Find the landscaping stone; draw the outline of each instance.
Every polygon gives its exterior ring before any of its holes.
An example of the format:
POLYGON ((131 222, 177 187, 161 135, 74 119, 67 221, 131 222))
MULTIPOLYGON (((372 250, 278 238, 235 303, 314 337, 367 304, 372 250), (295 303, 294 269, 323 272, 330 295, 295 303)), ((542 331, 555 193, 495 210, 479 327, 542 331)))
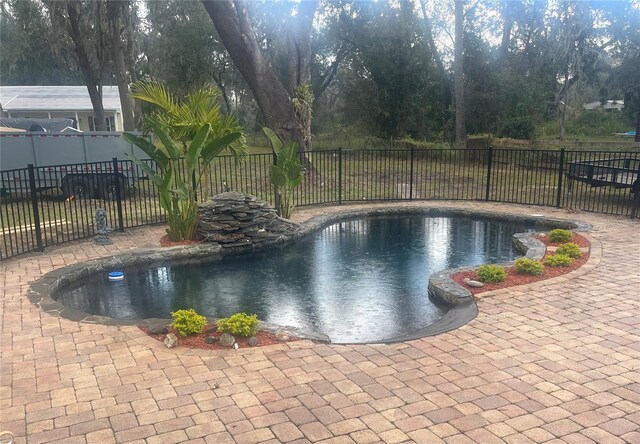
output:
POLYGON ((484 283, 483 283, 479 281, 468 279, 470 278, 465 278, 463 281, 464 283, 470 287, 480 288, 484 287, 484 283))
POLYGON ((212 344, 216 342, 217 340, 217 338, 213 336, 207 336, 204 338, 204 342, 207 344, 212 344))
POLYGON ((249 338, 248 341, 249 346, 254 347, 258 345, 258 341, 256 337, 254 336, 253 336, 249 338))
POLYGON ((153 324, 148 326, 148 334, 155 335, 163 334, 167 334, 168 333, 168 329, 166 325, 162 324, 153 324))
POLYGON ((170 333, 165 337, 164 341, 163 341, 167 348, 173 348, 177 346, 178 344, 178 339, 175 334, 171 333, 170 333))
POLYGON ((225 333, 220 336, 220 344, 223 346, 228 347, 232 347, 235 342, 235 337, 229 334, 225 333))
POLYGON ((289 334, 288 334, 284 332, 277 332, 275 336, 278 341, 283 342, 289 341, 290 337, 289 334))
POLYGON ((198 211, 199 218, 198 231, 207 242, 214 242, 219 244, 224 248, 245 247, 249 246, 254 247, 285 240, 300 230, 300 225, 277 216, 275 208, 251 195, 237 192, 227 192, 214 196, 211 200, 200 205, 198 211))

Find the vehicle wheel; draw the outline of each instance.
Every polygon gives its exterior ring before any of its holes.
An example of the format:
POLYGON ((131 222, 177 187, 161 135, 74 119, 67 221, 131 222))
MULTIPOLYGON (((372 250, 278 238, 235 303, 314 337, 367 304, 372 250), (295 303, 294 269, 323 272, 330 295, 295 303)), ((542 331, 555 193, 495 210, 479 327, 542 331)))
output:
MULTIPOLYGON (((116 183, 110 179, 104 186, 101 191, 101 197, 107 200, 113 201, 117 200, 117 190, 116 183)), ((128 179, 120 177, 119 179, 120 183, 120 192, 121 198, 125 198, 128 194, 128 179)))
POLYGON ((70 197, 72 196, 77 199, 88 199, 92 197, 93 191, 91 186, 86 180, 78 178, 73 179, 69 180, 63 185, 63 190, 66 195, 70 197))

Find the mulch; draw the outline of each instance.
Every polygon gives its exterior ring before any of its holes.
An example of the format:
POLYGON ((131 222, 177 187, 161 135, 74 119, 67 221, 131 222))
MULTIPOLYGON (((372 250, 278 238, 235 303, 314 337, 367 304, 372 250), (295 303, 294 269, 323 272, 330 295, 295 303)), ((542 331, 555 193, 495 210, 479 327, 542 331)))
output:
POLYGON ((164 235, 160 240, 160 245, 164 247, 180 246, 185 245, 192 245, 202 243, 204 239, 202 236, 198 235, 197 234, 196 239, 192 240, 178 241, 170 241, 168 235, 164 235))
MULTIPOLYGON (((513 267, 505 267, 507 277, 505 281, 498 283, 485 283, 484 287, 479 288, 473 287, 469 287, 463 283, 465 278, 473 280, 477 280, 476 271, 466 271, 453 274, 450 276, 452 280, 470 291, 474 296, 489 291, 520 285, 532 283, 560 276, 575 270, 583 265, 588 261, 589 253, 583 252, 581 257, 573 260, 569 266, 561 267, 553 267, 545 266, 543 274, 536 276, 520 273, 513 267)), ((571 241, 583 248, 590 247, 590 243, 586 238, 574 232, 571 241)), ((549 242, 545 235, 536 235, 535 237, 543 242, 547 246, 558 246, 562 244, 549 242)), ((549 254, 553 254, 553 252, 548 252, 545 257, 549 254)))
MULTIPOLYGON (((178 339, 178 345, 182 347, 215 350, 228 350, 233 347, 225 347, 219 344, 218 340, 222 333, 218 331, 211 333, 206 333, 207 330, 217 328, 212 325, 207 325, 203 333, 195 335, 191 335, 184 337, 179 334, 173 327, 168 327, 169 333, 174 333, 178 339), (212 336, 216 338, 216 342, 209 344, 203 341, 208 336, 212 336)), ((257 347, 284 343, 277 339, 274 333, 259 330, 256 336, 258 342, 257 347)), ((166 334, 152 335, 148 333, 148 326, 139 325, 139 328, 151 337, 161 342, 165 339, 166 334)), ((236 337, 239 348, 253 348, 248 343, 248 338, 244 338, 236 337)), ((296 341, 300 338, 290 337, 286 342, 296 341)))
MULTIPOLYGON (((569 242, 576 243, 580 248, 590 247, 590 242, 586 238, 581 235, 577 233, 573 233, 572 238, 569 242)), ((550 242, 546 234, 538 234, 533 236, 544 243, 548 246, 558 246, 562 244, 558 242, 550 242)))

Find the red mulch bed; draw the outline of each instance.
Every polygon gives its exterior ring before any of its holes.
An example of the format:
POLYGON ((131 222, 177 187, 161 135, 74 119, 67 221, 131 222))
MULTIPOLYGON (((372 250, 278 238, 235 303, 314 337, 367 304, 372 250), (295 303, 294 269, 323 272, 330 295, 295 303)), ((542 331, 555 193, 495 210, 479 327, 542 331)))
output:
POLYGON ((168 235, 164 235, 160 240, 160 245, 166 247, 178 246, 185 245, 189 245, 198 244, 202 242, 204 238, 198 234, 195 240, 175 241, 170 241, 168 235))
MULTIPOLYGON (((208 336, 215 336, 218 340, 222 333, 218 331, 214 333, 204 333, 182 337, 174 328, 170 327, 168 329, 170 333, 174 333, 178 339, 178 345, 183 347, 192 348, 218 350, 228 350, 233 348, 220 345, 217 341, 211 344, 204 343, 204 338, 208 336)), ((256 335, 258 342, 257 347, 283 343, 282 341, 278 341, 274 333, 263 331, 259 331, 256 335)), ((148 327, 140 324, 139 328, 150 336, 157 340, 162 342, 166 336, 165 334, 153 335, 148 334, 148 327)), ((240 348, 251 348, 248 343, 248 338, 242 338, 236 337, 236 341, 240 348)), ((299 340, 299 338, 294 337, 290 337, 287 342, 299 340)), ((207 325, 204 332, 215 327, 211 325, 207 325)))
MULTIPOLYGON (((468 290, 475 296, 484 292, 520 285, 527 284, 559 276, 570 272, 582 266, 588 261, 589 253, 583 252, 582 256, 578 259, 574 259, 570 265, 565 267, 551 267, 545 266, 543 274, 536 276, 520 273, 513 267, 504 268, 507 273, 507 277, 505 281, 498 283, 485 283, 484 287, 479 288, 469 287, 463 283, 464 278, 468 278, 472 280, 477 280, 476 271, 467 271, 456 273, 450 276, 454 281, 468 290)), ((574 233, 571 242, 575 243, 581 247, 590 247, 590 242, 581 235, 574 233)), ((557 246, 561 244, 548 242, 547 236, 538 235, 534 236, 548 246, 557 246)))
MULTIPOLYGON (((586 238, 579 234, 573 232, 572 239, 568 242, 572 242, 576 244, 580 247, 589 247, 591 244, 586 238)), ((554 242, 549 242, 547 235, 543 234, 538 234, 534 237, 549 246, 558 246, 562 244, 557 242, 553 243, 554 242)))

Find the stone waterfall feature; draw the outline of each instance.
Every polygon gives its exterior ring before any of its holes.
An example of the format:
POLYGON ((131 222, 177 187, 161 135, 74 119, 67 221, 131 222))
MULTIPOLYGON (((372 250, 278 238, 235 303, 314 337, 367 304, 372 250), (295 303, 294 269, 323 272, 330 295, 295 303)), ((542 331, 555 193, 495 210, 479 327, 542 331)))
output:
POLYGON ((199 218, 198 233, 204 237, 205 241, 219 243, 223 248, 244 247, 257 247, 272 243, 282 242, 290 238, 300 230, 300 225, 285 219, 278 217, 275 209, 267 203, 247 194, 236 192, 226 192, 212 197, 210 201, 200 204, 198 211, 199 218))

